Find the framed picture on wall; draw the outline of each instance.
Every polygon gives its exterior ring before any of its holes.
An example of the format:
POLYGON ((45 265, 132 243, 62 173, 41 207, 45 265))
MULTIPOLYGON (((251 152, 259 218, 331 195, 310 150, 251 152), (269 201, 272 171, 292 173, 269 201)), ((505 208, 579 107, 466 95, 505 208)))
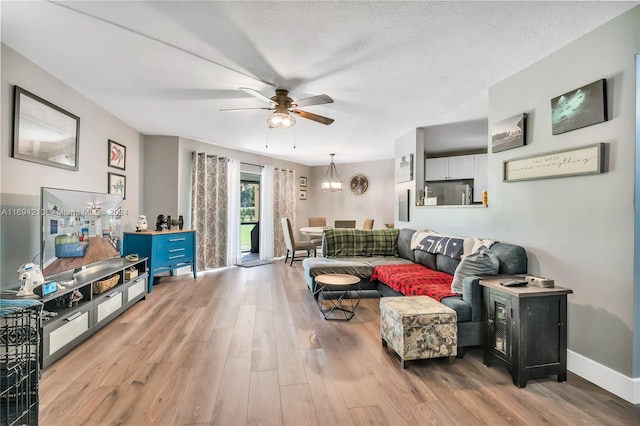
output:
POLYGON ((113 194, 122 195, 123 199, 126 199, 126 176, 110 172, 108 174, 108 193, 113 194))
POLYGON ((306 200, 307 198, 307 191, 303 189, 302 188, 299 192, 299 199, 302 200, 306 200))
POLYGON ((527 115, 526 113, 522 113, 496 123, 492 127, 492 153, 503 151, 514 148, 520 147, 526 145, 526 127, 527 115))
POLYGON ((76 171, 78 170, 78 161, 80 118, 73 114, 25 90, 18 86, 14 86, 14 119, 12 157, 19 159, 76 171))
POLYGON ((399 197, 399 201, 398 220, 404 222, 409 222, 409 207, 410 193, 410 189, 405 190, 400 190, 399 197))
POLYGON ((110 167, 117 168, 122 170, 126 170, 126 147, 112 140, 108 140, 108 166, 110 167))
POLYGON ((301 176, 299 179, 299 186, 302 187, 307 187, 307 177, 305 177, 301 176))
POLYGON ((606 80, 601 79, 561 95, 551 100, 552 118, 552 134, 556 135, 609 120, 608 118, 606 80))
POLYGON ((413 180, 413 153, 409 153, 400 156, 396 161, 396 183, 406 182, 413 180))

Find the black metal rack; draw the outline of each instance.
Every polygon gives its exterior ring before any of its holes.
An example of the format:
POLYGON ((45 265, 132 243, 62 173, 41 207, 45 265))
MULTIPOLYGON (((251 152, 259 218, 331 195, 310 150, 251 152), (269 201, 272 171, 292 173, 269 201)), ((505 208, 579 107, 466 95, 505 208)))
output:
POLYGON ((42 308, 42 304, 35 300, 12 300, 0 299, 0 425, 4 426, 21 425, 38 425, 39 400, 38 393, 40 373, 40 323, 42 308))

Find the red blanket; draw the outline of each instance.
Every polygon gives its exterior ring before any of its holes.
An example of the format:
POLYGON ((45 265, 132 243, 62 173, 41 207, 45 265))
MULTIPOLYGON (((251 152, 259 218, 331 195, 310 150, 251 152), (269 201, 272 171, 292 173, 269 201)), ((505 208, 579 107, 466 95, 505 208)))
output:
POLYGON ((426 295, 438 301, 445 297, 456 296, 461 295, 451 291, 451 284, 453 280, 453 276, 443 272, 436 271, 419 264, 404 264, 400 265, 383 265, 375 267, 371 276, 371 280, 377 280, 385 284, 394 290, 406 296, 415 295, 426 295))

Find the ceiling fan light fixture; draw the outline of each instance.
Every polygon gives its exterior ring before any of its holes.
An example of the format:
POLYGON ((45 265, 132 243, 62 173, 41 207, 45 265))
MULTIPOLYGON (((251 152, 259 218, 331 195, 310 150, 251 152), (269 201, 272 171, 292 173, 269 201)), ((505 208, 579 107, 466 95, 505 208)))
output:
POLYGON ((321 186, 322 192, 341 192, 343 187, 342 182, 338 174, 337 169, 334 162, 334 158, 335 154, 330 154, 331 158, 331 162, 323 180, 321 186))
POLYGON ((295 117, 289 112, 274 112, 267 118, 268 128, 288 128, 294 126, 296 122, 295 117))

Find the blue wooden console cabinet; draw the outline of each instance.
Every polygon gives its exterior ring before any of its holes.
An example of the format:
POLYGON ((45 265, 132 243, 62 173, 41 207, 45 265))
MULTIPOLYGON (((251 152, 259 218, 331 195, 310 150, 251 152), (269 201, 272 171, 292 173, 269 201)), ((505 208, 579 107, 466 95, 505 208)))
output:
POLYGON ((148 257, 148 269, 149 273, 148 292, 151 293, 155 274, 168 271, 173 275, 173 270, 180 267, 191 266, 195 279, 197 274, 196 263, 196 230, 168 230, 166 231, 125 232, 123 242, 123 255, 137 254, 141 257, 148 257))

